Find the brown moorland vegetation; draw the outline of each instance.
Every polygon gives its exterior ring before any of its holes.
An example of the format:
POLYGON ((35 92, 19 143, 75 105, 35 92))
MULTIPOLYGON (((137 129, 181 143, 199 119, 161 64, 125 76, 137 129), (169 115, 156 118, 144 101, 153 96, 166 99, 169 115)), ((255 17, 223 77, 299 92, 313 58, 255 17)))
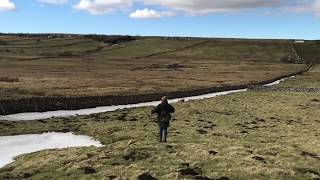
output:
POLYGON ((91 96, 124 95, 160 92, 168 92, 217 86, 236 85, 266 80, 300 70, 305 65, 281 63, 280 59, 286 56, 295 56, 296 54, 291 41, 277 40, 234 40, 212 39, 166 40, 159 38, 145 38, 118 44, 108 44, 94 39, 81 37, 39 38, 29 38, 0 36, 0 78, 19 79, 19 81, 0 81, 0 99, 9 99, 40 96, 91 96))

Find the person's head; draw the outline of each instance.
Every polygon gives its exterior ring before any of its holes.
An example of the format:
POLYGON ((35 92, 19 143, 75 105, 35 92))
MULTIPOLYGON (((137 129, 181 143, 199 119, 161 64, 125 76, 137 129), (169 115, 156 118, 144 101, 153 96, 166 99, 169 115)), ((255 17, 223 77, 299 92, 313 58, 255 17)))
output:
POLYGON ((165 96, 164 95, 161 99, 162 102, 167 102, 167 97, 165 96))

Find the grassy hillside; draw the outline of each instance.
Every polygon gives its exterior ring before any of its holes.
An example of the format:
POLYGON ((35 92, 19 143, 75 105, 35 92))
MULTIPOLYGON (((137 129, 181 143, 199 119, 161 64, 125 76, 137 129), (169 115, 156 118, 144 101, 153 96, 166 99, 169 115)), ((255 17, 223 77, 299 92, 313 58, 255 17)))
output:
POLYGON ((89 38, 78 37, 58 38, 25 38, 0 36, 0 99, 6 99, 39 96, 101 96, 110 95, 137 94, 194 89, 206 87, 243 84, 265 80, 297 71, 305 65, 293 64, 285 64, 280 62, 281 57, 295 54, 289 41, 226 40, 209 39, 167 40, 159 38, 145 38, 118 44, 108 44, 89 38))
POLYGON ((320 62, 320 42, 316 41, 310 41, 312 42, 307 42, 303 44, 295 44, 294 46, 296 50, 299 55, 300 56, 304 58, 307 62, 310 62, 319 64, 320 62))
POLYGON ((200 39, 188 40, 163 40, 159 38, 154 38, 152 39, 142 39, 124 44, 122 44, 115 47, 119 47, 118 48, 114 50, 110 51, 105 51, 98 54, 98 56, 106 58, 130 58, 128 59, 137 58, 142 58, 149 55, 162 52, 170 51, 188 46, 199 43, 205 41, 200 39))
POLYGON ((284 41, 250 41, 240 40, 230 41, 217 40, 209 42, 194 47, 172 53, 170 53, 163 55, 159 55, 162 57, 178 58, 203 59, 208 59, 218 61, 235 61, 237 62, 242 61, 265 62, 279 62, 281 58, 285 57, 289 55, 294 55, 295 53, 292 47, 292 43, 284 41))

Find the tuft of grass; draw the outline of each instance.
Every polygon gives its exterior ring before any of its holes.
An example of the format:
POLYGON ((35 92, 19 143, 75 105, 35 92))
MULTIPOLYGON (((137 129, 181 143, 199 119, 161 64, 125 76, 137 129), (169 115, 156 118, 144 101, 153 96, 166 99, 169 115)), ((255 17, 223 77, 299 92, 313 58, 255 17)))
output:
POLYGON ((0 82, 19 82, 19 78, 5 77, 0 77, 0 82))

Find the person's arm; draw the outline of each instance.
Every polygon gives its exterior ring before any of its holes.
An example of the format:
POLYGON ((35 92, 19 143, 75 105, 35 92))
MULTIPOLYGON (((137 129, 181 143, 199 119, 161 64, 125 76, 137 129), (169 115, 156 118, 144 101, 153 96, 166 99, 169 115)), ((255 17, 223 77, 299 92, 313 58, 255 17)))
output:
POLYGON ((175 108, 171 105, 170 106, 170 113, 174 113, 175 112, 175 108))
POLYGON ((152 109, 151 114, 157 113, 159 110, 159 106, 156 106, 156 107, 152 109))

